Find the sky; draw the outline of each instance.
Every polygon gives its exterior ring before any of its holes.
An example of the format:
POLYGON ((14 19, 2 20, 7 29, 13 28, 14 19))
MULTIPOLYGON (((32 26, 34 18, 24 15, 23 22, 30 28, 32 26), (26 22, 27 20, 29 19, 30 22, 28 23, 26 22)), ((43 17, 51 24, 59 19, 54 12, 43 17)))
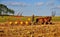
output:
POLYGON ((15 11, 15 15, 18 15, 23 12, 23 15, 26 16, 30 16, 34 14, 34 15, 39 16, 51 16, 52 12, 52 11, 56 13, 56 16, 60 16, 60 0, 0 0, 0 4, 4 4, 9 8, 14 10, 15 11))

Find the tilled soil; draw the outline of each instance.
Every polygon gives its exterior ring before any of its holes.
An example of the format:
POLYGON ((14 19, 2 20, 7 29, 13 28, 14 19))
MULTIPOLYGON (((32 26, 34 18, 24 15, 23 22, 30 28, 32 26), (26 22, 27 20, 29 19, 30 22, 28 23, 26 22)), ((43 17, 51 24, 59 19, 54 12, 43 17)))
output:
POLYGON ((19 25, 21 26, 0 26, 0 37, 60 37, 60 23, 56 23, 52 25, 48 24, 48 25, 43 24, 45 25, 35 25, 23 26, 19 25))

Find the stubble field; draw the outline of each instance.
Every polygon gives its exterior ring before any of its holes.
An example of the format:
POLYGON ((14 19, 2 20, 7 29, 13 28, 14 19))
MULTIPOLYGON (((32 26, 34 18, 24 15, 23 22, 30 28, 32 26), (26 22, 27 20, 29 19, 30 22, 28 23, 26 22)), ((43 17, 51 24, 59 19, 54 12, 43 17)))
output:
MULTIPOLYGON (((53 19, 55 20, 51 21, 55 24, 49 24, 45 25, 47 24, 41 25, 43 24, 39 25, 27 25, 29 26, 16 25, 10 26, 12 25, 1 25, 0 28, 0 37, 60 37, 60 21, 59 20, 60 18, 58 18, 54 17, 53 19)), ((0 18, 1 19, 1 16, 0 18)), ((0 21, 1 21, 2 20, 0 20, 0 21)))

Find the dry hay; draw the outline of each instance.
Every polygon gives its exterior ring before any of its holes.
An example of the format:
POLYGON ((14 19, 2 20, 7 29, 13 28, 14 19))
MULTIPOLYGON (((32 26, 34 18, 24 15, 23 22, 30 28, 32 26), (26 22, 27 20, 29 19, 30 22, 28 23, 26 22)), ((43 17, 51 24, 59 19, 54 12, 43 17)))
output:
POLYGON ((22 25, 16 26, 0 26, 0 37, 60 37, 60 22, 57 23, 53 22, 56 24, 52 25, 48 24, 49 25, 35 25, 23 26, 22 25))

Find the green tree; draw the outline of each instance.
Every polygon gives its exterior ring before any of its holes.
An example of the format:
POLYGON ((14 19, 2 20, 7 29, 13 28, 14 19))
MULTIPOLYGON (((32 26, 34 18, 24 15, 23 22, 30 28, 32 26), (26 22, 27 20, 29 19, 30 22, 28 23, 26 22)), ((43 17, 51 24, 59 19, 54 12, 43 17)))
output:
POLYGON ((14 14, 14 10, 10 9, 5 5, 4 4, 0 4, 0 14, 1 16, 3 12, 4 14, 8 15, 8 13, 14 14))

